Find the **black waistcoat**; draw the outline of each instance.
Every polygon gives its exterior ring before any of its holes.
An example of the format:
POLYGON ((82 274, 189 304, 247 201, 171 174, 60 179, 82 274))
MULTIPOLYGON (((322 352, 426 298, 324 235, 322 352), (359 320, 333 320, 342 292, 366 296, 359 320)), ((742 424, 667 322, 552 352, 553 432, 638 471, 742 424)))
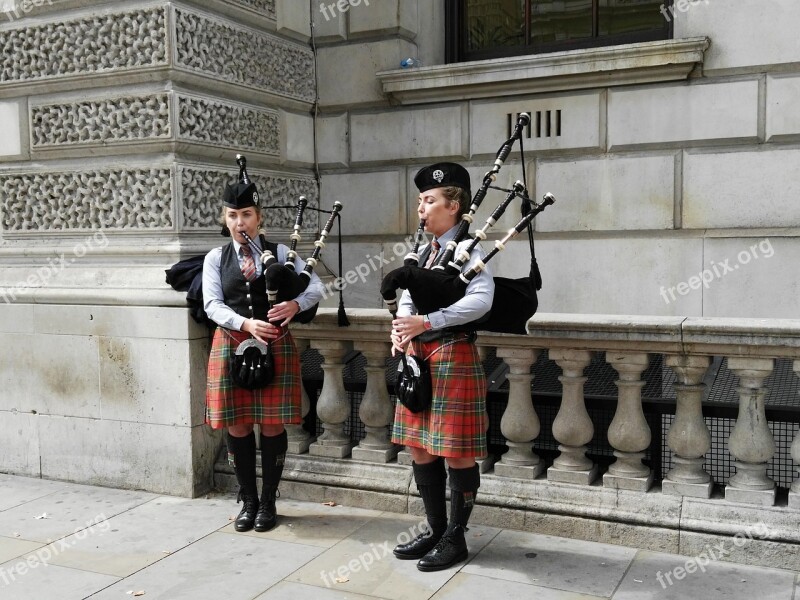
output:
MULTIPOLYGON (((231 242, 222 248, 220 267, 220 275, 225 304, 241 316, 248 318, 253 318, 261 320, 267 320, 268 304, 264 272, 252 282, 248 282, 242 272, 238 260, 233 242, 231 242)), ((254 260, 258 260, 258 257, 254 256, 254 260)))

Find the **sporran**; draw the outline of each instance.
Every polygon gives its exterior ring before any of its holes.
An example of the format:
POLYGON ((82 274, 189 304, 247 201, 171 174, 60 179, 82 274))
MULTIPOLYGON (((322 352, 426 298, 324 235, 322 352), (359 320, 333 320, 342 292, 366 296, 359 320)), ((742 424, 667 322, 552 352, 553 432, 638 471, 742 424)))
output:
POLYGON ((430 370, 427 360, 416 356, 406 356, 405 361, 401 361, 398 365, 398 371, 395 384, 396 395, 401 404, 413 413, 418 413, 428 409, 432 401, 432 386, 430 370))
POLYGON ((231 356, 229 364, 229 372, 231 381, 238 387, 249 390, 264 388, 272 382, 275 374, 275 366, 271 346, 258 340, 252 338, 241 342, 231 356))

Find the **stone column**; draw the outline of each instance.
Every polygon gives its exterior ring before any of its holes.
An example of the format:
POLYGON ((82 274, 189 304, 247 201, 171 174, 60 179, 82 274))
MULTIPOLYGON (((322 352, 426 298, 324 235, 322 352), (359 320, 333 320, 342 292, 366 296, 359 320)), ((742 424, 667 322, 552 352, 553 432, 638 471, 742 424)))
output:
POLYGON ((501 431, 507 442, 509 449, 495 465, 495 473, 501 476, 528 479, 534 479, 544 471, 544 463, 532 450, 533 442, 540 432, 540 422, 533 406, 531 391, 532 376, 530 372, 531 365, 535 363, 540 353, 539 349, 515 347, 497 348, 497 356, 504 359, 511 371, 507 376, 509 387, 508 404, 501 420, 501 431))
POLYGON ((387 388, 385 375, 386 367, 386 360, 390 353, 391 344, 383 342, 363 342, 358 344, 358 348, 368 361, 365 367, 367 375, 367 384, 359 410, 359 417, 365 425, 366 435, 352 453, 353 458, 370 462, 386 463, 395 458, 400 448, 389 441, 389 427, 394 415, 394 405, 391 401, 387 388))
POLYGON ((549 357, 561 367, 563 375, 559 377, 563 387, 561 404, 553 425, 553 435, 559 443, 560 455, 555 459, 553 464, 547 471, 547 480, 588 485, 597 477, 598 468, 586 455, 586 445, 592 440, 594 428, 585 406, 584 397, 584 384, 588 378, 582 374, 591 361, 591 353, 585 350, 567 349, 555 349, 550 351, 549 357))
MULTIPOLYGON (((287 452, 293 454, 302 454, 308 452, 311 442, 311 434, 303 428, 303 424, 287 424, 285 427, 287 432, 288 442, 288 448, 287 452)), ((304 419, 308 415, 310 408, 310 400, 301 379, 301 414, 304 419)), ((295 339, 295 343, 301 360, 301 374, 302 372, 302 357, 304 350, 309 347, 309 340, 303 339, 295 339)))
POLYGON ((735 459, 736 474, 730 478, 725 491, 725 498, 730 501, 769 506, 774 505, 776 494, 776 483, 766 475, 767 461, 774 455, 775 449, 774 439, 766 421, 764 400, 767 390, 764 386, 764 379, 770 375, 774 367, 774 360, 761 358, 728 358, 728 368, 739 376, 740 384, 737 390, 739 394, 739 411, 736 424, 729 438, 729 451, 735 459))
POLYGON ((702 398, 706 385, 701 383, 710 363, 710 358, 705 356, 668 355, 665 363, 676 372, 679 382, 674 385, 677 397, 676 414, 668 434, 667 441, 673 455, 673 467, 662 481, 662 491, 667 494, 705 498, 710 498, 713 485, 712 477, 703 469, 704 456, 711 449, 711 438, 710 433, 703 419, 702 408, 702 398))
MULTIPOLYGON (((800 509, 800 479, 796 479, 792 485, 789 494, 789 507, 796 509, 800 509)), ((791 448, 791 455, 799 476, 800 474, 800 433, 795 436, 791 448)), ((800 377, 800 360, 795 360, 793 364, 793 369, 796 375, 800 377)))
POLYGON ((335 340, 312 340, 311 345, 321 353, 324 359, 322 367, 324 373, 323 386, 317 405, 317 413, 322 422, 324 431, 310 447, 309 451, 311 455, 338 458, 343 458, 350 455, 353 444, 348 436, 344 432, 344 424, 350 415, 351 407, 349 398, 344 388, 344 383, 342 371, 344 365, 342 361, 344 355, 348 350, 349 343, 335 340))
POLYGON ((618 390, 618 402, 616 411, 608 432, 608 439, 617 458, 603 478, 604 487, 608 487, 646 492, 653 483, 653 472, 641 462, 645 450, 649 447, 651 440, 651 433, 642 409, 641 390, 645 384, 640 375, 648 367, 648 355, 644 353, 617 353, 607 352, 606 359, 619 374, 620 378, 616 383, 618 390))

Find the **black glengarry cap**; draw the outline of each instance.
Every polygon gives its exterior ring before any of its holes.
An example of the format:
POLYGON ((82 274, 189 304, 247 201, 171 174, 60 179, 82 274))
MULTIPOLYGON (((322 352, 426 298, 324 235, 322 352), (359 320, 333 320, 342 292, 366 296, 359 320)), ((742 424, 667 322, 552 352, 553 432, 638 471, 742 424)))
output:
POLYGON ((471 185, 469 173, 464 167, 456 163, 448 162, 441 162, 423 168, 418 171, 414 178, 414 182, 420 192, 424 192, 434 188, 447 187, 458 187, 466 191, 468 195, 471 195, 471 185))

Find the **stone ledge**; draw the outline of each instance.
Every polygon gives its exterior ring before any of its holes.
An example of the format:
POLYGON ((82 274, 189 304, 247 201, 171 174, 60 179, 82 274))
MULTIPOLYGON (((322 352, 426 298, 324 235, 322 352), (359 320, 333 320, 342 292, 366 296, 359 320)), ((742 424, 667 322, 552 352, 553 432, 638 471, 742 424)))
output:
MULTIPOLYGON (((764 538, 753 533, 750 545, 723 559, 746 564, 793 569, 800 568, 800 511, 784 507, 757 507, 726 502, 719 493, 709 500, 669 496, 656 486, 646 493, 607 489, 598 484, 587 486, 553 483, 543 479, 532 481, 500 477, 486 473, 482 479, 473 521, 477 524, 496 526, 570 538, 626 545, 657 551, 696 555, 706 546, 724 541, 731 548, 735 547, 733 536, 756 524, 770 532, 764 538)), ((281 488, 284 498, 313 501, 331 501, 357 507, 420 515, 423 510, 415 488, 410 467, 394 463, 383 465, 294 455, 288 456, 281 488)), ((223 460, 215 464, 215 483, 220 490, 234 491, 238 488, 231 469, 223 460)))
POLYGON ((408 70, 381 71, 376 74, 385 94, 399 104, 415 104, 429 102, 506 96, 682 80, 686 80, 697 65, 701 65, 711 41, 704 36, 684 39, 670 40, 497 59, 424 67, 408 70))

